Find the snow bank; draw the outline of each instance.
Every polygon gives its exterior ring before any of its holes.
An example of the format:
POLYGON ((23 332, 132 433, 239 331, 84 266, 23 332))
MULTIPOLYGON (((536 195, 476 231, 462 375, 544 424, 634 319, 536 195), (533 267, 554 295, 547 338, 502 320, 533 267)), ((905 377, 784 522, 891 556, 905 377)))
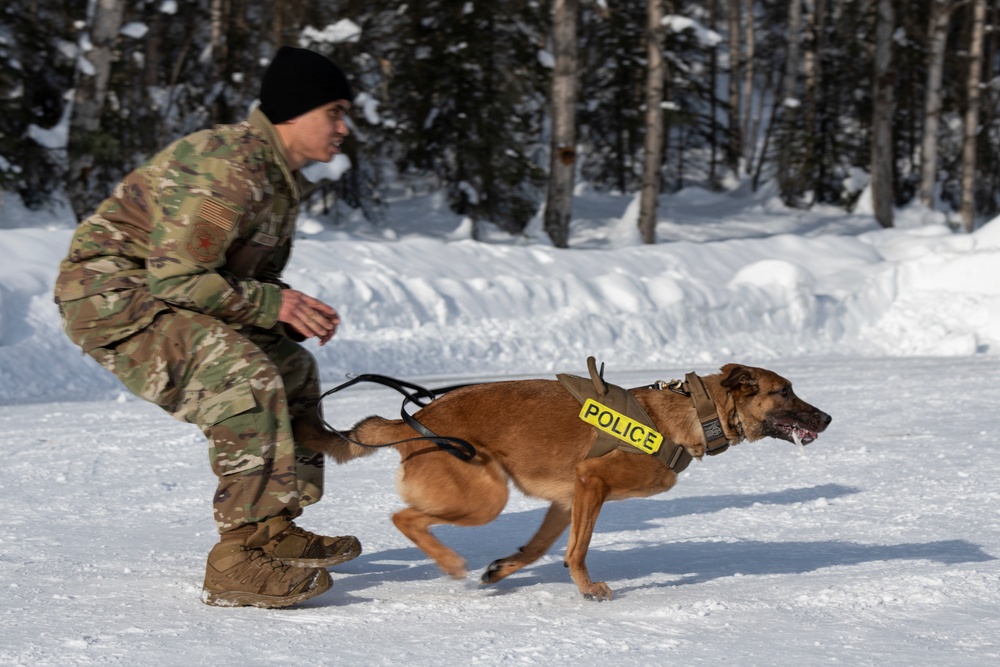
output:
MULTIPOLYGON (((1000 255, 1000 227, 991 222, 972 235, 954 234, 941 224, 898 230, 879 230, 869 219, 826 210, 791 211, 764 201, 690 190, 662 201, 657 245, 638 245, 622 229, 636 217, 635 198, 590 194, 578 198, 571 250, 554 249, 549 243, 488 233, 489 243, 470 241, 460 218, 442 213, 434 197, 402 203, 380 229, 357 221, 335 230, 306 214, 286 280, 337 307, 344 323, 335 342, 315 349, 327 384, 340 381, 345 373, 376 372, 405 377, 475 374, 543 374, 580 369, 590 353, 623 370, 664 364, 750 362, 782 357, 996 354, 1000 347, 1000 287, 993 278, 1000 255)), ((71 397, 118 390, 116 381, 79 353, 62 334, 50 290, 72 232, 66 225, 44 227, 0 229, 0 242, 7 260, 0 268, 0 402, 71 397)))

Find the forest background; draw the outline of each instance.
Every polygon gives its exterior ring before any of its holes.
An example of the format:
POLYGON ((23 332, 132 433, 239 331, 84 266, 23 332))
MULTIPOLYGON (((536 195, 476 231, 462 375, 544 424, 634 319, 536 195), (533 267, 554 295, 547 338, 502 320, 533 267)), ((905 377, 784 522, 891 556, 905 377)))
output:
POLYGON ((78 219, 88 214, 123 175, 175 138, 210 125, 242 120, 256 99, 260 77, 279 45, 294 44, 326 53, 343 67, 356 88, 352 135, 344 150, 350 166, 320 173, 311 201, 334 213, 354 209, 377 225, 389 200, 437 190, 446 192, 451 211, 517 235, 540 210, 553 245, 567 247, 574 184, 643 196, 638 223, 644 242, 654 242, 656 197, 695 182, 716 189, 774 181, 785 204, 804 209, 820 203, 852 208, 867 188, 878 223, 893 226, 893 208, 917 201, 940 221, 967 232, 1000 213, 1000 104, 998 6, 985 0, 440 0, 281 0, 5 0, 0 15, 0 190, 37 210, 68 199, 78 219))

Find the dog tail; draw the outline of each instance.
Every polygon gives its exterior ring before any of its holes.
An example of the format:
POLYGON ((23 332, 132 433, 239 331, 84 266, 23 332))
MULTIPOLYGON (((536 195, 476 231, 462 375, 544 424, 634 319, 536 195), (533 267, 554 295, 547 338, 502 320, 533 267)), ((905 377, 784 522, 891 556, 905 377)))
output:
MULTIPOLYGON (((376 452, 375 448, 365 447, 349 442, 337 432, 328 429, 316 420, 310 419, 298 419, 293 422, 293 430, 296 443, 308 449, 327 455, 339 464, 346 463, 354 459, 370 455, 376 452)), ((357 424, 348 435, 351 439, 367 442, 356 435, 359 426, 372 419, 382 419, 377 417, 371 417, 357 424)))
POLYGON ((355 424, 348 435, 351 439, 369 446, 357 448, 366 449, 366 453, 370 453, 379 447, 388 446, 392 443, 411 437, 415 435, 402 420, 391 420, 375 415, 366 418, 355 424))

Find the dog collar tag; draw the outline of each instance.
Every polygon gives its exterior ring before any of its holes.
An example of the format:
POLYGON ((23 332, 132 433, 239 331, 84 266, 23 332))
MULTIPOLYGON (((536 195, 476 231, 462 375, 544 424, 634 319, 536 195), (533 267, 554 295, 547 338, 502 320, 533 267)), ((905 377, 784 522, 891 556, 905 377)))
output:
POLYGON ((581 420, 614 437, 649 454, 655 454, 663 443, 663 436, 651 428, 592 399, 588 398, 584 403, 579 414, 581 420))

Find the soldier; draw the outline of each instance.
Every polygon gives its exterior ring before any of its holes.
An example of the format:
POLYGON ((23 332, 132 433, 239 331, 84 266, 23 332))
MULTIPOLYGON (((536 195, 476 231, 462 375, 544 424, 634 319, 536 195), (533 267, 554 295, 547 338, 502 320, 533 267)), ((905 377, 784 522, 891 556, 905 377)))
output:
POLYGON ((198 425, 209 439, 211 466, 218 479, 213 511, 221 539, 208 556, 202 600, 216 606, 287 607, 325 592, 333 584, 325 568, 357 557, 362 549, 356 537, 322 537, 298 527, 292 520, 322 496, 323 456, 303 446, 312 440, 335 437, 325 431, 319 411, 320 388, 315 358, 297 342, 316 337, 322 346, 335 334, 340 320, 334 308, 286 285, 279 277, 289 257, 303 183, 298 170, 310 161, 331 161, 349 132, 345 117, 353 98, 351 86, 338 66, 324 56, 305 49, 281 47, 263 76, 259 107, 243 122, 194 133, 175 142, 126 177, 96 211, 79 225, 56 282, 55 295, 68 336, 137 395, 162 407, 176 418, 198 425))

